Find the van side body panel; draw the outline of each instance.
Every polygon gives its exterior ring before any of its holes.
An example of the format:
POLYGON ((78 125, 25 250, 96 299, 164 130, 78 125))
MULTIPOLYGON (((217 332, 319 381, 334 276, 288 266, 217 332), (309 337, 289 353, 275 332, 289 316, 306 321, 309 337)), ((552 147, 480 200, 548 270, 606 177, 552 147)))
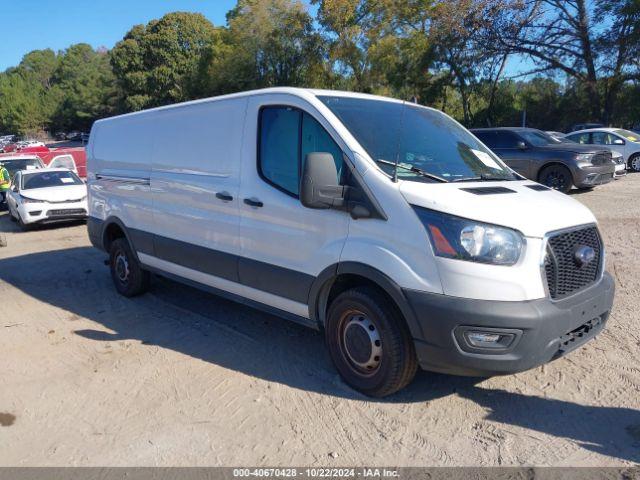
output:
POLYGON ((110 217, 118 218, 126 225, 147 232, 153 231, 153 215, 150 182, 151 167, 150 162, 152 143, 152 135, 148 124, 142 116, 130 116, 114 121, 109 119, 97 122, 92 129, 91 140, 88 149, 89 155, 87 179, 89 195, 89 216, 104 220, 110 217))
POLYGON ((153 133, 154 139, 151 174, 151 187, 153 202, 153 226, 155 254, 158 258, 192 268, 199 266, 206 273, 237 282, 238 228, 238 197, 240 162, 243 145, 243 127, 247 101, 246 97, 203 103, 159 111, 153 117, 153 133))

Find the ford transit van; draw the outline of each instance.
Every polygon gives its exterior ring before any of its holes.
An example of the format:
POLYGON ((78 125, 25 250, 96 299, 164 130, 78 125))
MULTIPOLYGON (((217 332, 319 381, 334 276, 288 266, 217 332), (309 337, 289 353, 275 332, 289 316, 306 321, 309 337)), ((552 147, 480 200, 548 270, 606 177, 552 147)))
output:
POLYGON ((88 143, 89 235, 94 245, 108 252, 112 278, 118 292, 129 297, 145 292, 152 272, 211 291, 323 331, 332 360, 347 384, 370 396, 384 396, 400 390, 412 380, 418 368, 457 375, 489 376, 523 371, 558 358, 590 340, 604 328, 611 311, 614 292, 612 277, 605 271, 603 242, 592 212, 572 198, 521 177, 456 121, 436 110, 393 99, 353 93, 285 88, 275 88, 206 99, 96 121, 88 143))

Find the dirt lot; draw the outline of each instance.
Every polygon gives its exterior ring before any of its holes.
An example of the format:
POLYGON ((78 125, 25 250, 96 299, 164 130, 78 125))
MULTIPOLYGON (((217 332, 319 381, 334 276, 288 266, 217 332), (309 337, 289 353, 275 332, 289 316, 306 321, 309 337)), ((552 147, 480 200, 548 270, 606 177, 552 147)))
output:
POLYGON ((607 330, 587 346, 552 364, 516 375, 489 379, 456 378, 422 372, 408 389, 384 401, 371 401, 343 385, 332 366, 320 335, 285 321, 165 280, 156 279, 150 293, 132 300, 117 296, 103 261, 106 256, 90 247, 84 225, 52 228, 22 233, 4 215, 0 221, 9 246, 0 249, 0 288, 3 317, 0 326, 0 466, 183 465, 621 465, 640 463, 640 255, 640 217, 636 206, 640 198, 640 178, 637 174, 587 193, 573 194, 596 212, 607 246, 607 267, 616 277, 617 297, 607 330))

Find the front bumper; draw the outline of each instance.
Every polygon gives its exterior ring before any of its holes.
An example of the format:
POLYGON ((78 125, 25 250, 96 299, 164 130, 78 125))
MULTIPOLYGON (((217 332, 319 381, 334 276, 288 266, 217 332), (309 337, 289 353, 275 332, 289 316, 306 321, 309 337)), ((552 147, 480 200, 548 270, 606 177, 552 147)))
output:
POLYGON ((608 183, 614 179, 614 167, 613 163, 608 165, 586 166, 573 169, 573 175, 574 183, 577 188, 588 188, 608 183))
POLYGON ((615 289, 612 277, 607 272, 597 284, 568 298, 556 302, 548 298, 517 302, 487 301, 454 297, 411 290, 404 291, 422 330, 421 338, 413 339, 421 368, 442 373, 471 376, 487 376, 513 373, 529 369, 563 356, 596 336, 604 327, 611 311, 615 289), (513 335, 511 343, 503 348, 490 349, 474 347, 467 340, 465 331, 477 331, 513 335))
POLYGON ((73 202, 57 204, 49 203, 37 203, 22 206, 19 212, 22 219, 25 224, 45 224, 68 221, 79 220, 87 218, 87 204, 85 200, 81 202, 73 202))
POLYGON ((620 163, 615 165, 615 172, 614 174, 616 178, 621 177, 626 175, 627 173, 626 165, 624 163, 620 163))

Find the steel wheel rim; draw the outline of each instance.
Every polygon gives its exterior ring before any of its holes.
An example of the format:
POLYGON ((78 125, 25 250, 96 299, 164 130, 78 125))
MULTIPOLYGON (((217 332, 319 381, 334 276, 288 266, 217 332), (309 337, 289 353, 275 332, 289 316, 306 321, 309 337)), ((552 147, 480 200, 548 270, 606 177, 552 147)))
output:
POLYGON ((640 171, 640 156, 637 156, 633 158, 631 162, 631 168, 635 171, 637 172, 640 171))
POLYGON ((123 283, 127 283, 130 272, 129 265, 126 255, 122 252, 118 252, 115 258, 114 264, 114 268, 117 278, 123 283))
POLYGON ((342 316, 340 324, 340 349, 345 359, 352 369, 360 375, 368 377, 375 375, 378 371, 381 365, 383 352, 382 345, 382 340, 378 328, 368 316, 362 312, 353 310, 347 312, 342 316))

